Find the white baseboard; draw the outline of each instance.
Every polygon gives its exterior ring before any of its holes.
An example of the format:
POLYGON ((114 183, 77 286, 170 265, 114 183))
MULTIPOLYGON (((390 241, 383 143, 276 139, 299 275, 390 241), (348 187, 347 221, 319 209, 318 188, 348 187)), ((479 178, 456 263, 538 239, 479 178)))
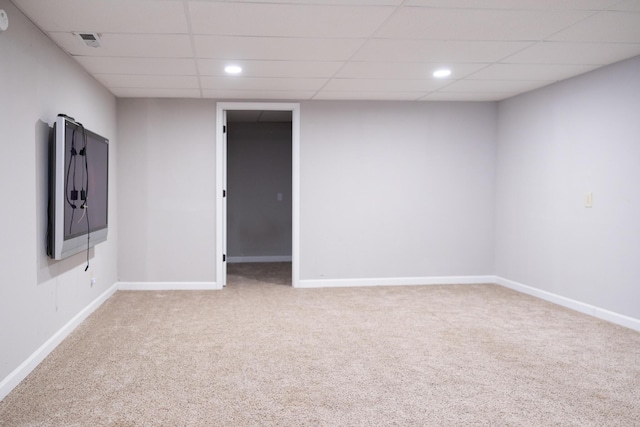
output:
POLYGON ((280 262, 291 262, 293 257, 284 255, 282 256, 229 256, 227 260, 228 263, 257 263, 280 262))
POLYGON ((640 332, 640 320, 585 303, 565 297, 546 291, 529 286, 500 277, 496 277, 496 283, 502 286, 554 303, 579 312, 626 327, 640 332))
POLYGON ((495 283, 496 277, 489 275, 487 276, 450 276, 412 277, 382 278, 356 279, 301 279, 296 287, 301 288, 349 287, 378 286, 426 285, 470 284, 480 284, 495 283))
POLYGON ((210 290, 219 289, 216 282, 118 282, 118 290, 150 291, 165 290, 210 290))
POLYGON ((0 400, 4 399, 20 382, 48 356, 68 335, 101 305, 115 293, 118 288, 117 284, 114 284, 102 294, 83 309, 56 332, 42 345, 4 379, 0 383, 0 400))
MULTIPOLYGON (((640 319, 630 317, 516 282, 501 277, 489 276, 457 276, 354 279, 326 279, 300 280, 297 287, 302 288, 381 286, 422 285, 457 284, 475 284, 496 283, 500 285, 610 322, 635 330, 640 332, 640 319)), ((92 313, 118 290, 203 290, 218 289, 216 282, 120 282, 113 285, 70 320, 12 372, 0 382, 0 400, 2 400, 80 324, 92 313)))

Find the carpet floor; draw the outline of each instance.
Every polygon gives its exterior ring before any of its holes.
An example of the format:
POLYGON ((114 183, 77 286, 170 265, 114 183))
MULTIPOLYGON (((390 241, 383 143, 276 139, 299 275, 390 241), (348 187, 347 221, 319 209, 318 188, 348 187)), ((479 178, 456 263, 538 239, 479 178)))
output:
POLYGON ((640 333, 609 323, 494 285, 467 285, 301 289, 290 288, 290 263, 255 265, 229 265, 228 287, 220 291, 119 291, 88 318, 0 403, 0 426, 143 426, 166 425, 203 426, 444 426, 452 425, 533 426, 640 426, 640 333))

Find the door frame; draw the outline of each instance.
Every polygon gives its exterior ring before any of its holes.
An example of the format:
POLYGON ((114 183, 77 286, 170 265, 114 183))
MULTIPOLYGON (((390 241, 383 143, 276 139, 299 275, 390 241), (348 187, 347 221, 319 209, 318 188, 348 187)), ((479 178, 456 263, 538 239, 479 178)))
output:
POLYGON ((226 112, 236 110, 291 111, 292 115, 292 246, 292 287, 299 287, 300 276, 299 271, 300 229, 300 112, 300 103, 259 102, 217 102, 216 107, 216 289, 222 289, 226 284, 226 258, 227 245, 226 240, 227 211, 225 198, 227 175, 226 124, 226 112))

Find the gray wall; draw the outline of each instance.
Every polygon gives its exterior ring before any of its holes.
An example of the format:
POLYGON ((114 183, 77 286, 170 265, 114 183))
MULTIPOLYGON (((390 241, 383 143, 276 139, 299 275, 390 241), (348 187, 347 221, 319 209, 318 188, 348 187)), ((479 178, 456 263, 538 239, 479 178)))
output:
POLYGON ((137 99, 118 99, 118 137, 120 141, 118 176, 121 183, 119 191, 119 212, 121 237, 118 249, 119 277, 122 282, 215 282, 215 102, 209 100, 137 99))
POLYGON ((292 243, 292 132, 291 123, 273 122, 229 122, 227 137, 227 188, 228 192, 227 207, 227 253, 229 257, 291 257, 292 243), (277 196, 279 192, 282 196, 280 201, 277 196))
POLYGON ((0 211, 0 259, 2 264, 0 271, 0 382, 76 315, 117 281, 117 192, 116 167, 117 163, 116 112, 115 98, 82 70, 78 64, 60 50, 8 1, 0 0, 0 7, 8 13, 10 24, 7 31, 0 33, 0 100, 0 197, 3 202, 0 211), (88 128, 110 139, 110 157, 109 234, 107 242, 97 245, 92 252, 89 272, 85 272, 86 254, 82 253, 61 261, 47 259, 45 248, 47 193, 47 144, 49 128, 60 111, 73 116, 88 128), (92 274, 98 281, 91 287, 92 274))
MULTIPOLYGON (((493 273, 494 168, 496 129, 496 103, 306 102, 301 104, 301 229, 301 279, 341 279, 484 275, 493 273)), ((119 192, 121 236, 119 250, 119 271, 121 281, 215 281, 215 102, 198 100, 148 100, 120 99, 118 103, 119 138, 121 142, 118 175, 123 184, 119 192)))
POLYGON ((336 102, 304 102, 301 110, 301 279, 349 279, 484 275, 493 273, 494 166, 496 130, 496 103, 336 102))
POLYGON ((635 318, 640 318, 640 201, 637 190, 640 178, 640 58, 634 58, 540 90, 500 103, 497 165, 496 274, 510 280, 635 318), (584 197, 587 192, 593 192, 593 208, 584 208, 584 197))

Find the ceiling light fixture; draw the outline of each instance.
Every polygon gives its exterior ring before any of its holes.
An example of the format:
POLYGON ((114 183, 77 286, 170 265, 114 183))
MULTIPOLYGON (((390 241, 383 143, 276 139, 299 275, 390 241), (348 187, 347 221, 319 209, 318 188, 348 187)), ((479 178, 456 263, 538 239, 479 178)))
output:
POLYGON ((225 67, 225 72, 229 74, 239 74, 242 72, 242 68, 240 66, 234 65, 230 65, 225 67))
POLYGON ((442 78, 450 76, 452 72, 451 71, 450 69, 438 69, 440 70, 436 70, 433 74, 434 77, 438 78, 442 78))

